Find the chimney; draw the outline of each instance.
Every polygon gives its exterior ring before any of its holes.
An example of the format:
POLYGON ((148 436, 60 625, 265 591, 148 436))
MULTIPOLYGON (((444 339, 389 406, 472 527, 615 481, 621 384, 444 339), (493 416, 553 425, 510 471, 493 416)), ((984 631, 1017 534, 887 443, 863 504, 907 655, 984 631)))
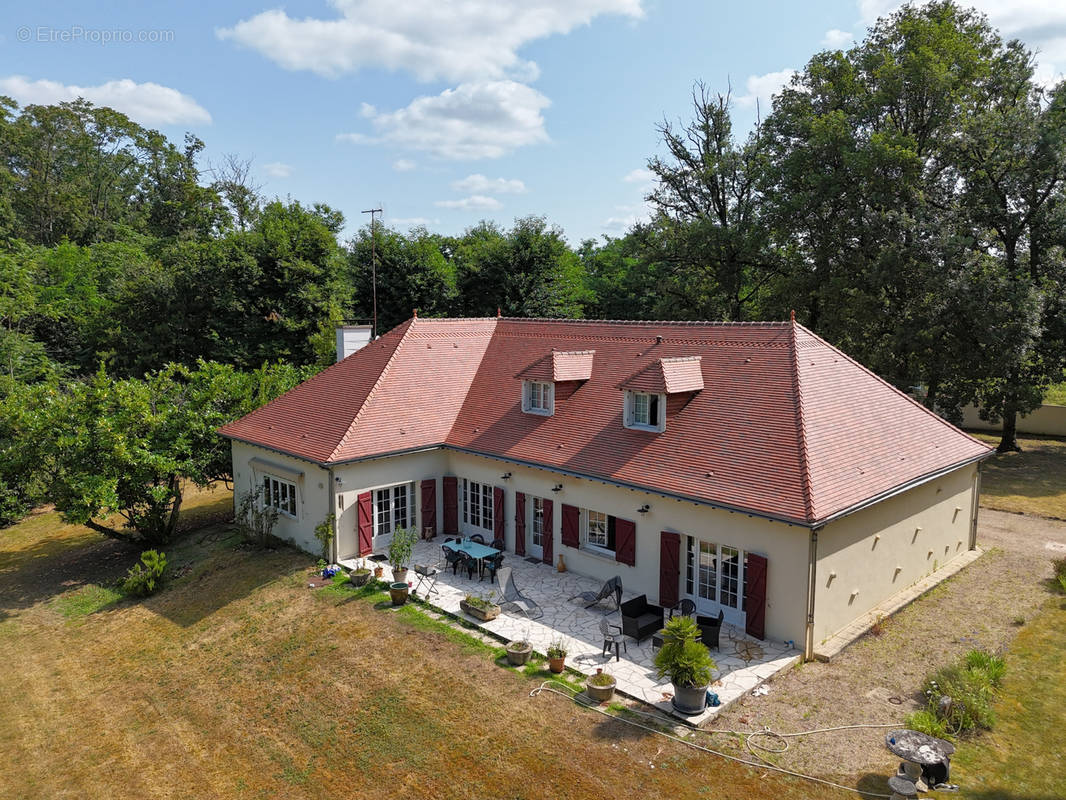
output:
POLYGON ((346 325, 336 328, 336 358, 338 362, 370 343, 372 328, 370 325, 346 325))

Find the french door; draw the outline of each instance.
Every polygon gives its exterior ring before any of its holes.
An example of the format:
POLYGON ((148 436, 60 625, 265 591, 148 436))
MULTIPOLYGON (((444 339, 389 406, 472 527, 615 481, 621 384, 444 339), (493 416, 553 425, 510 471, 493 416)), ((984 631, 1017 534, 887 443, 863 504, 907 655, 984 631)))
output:
POLYGON ((694 601, 700 614, 716 616, 720 610, 724 612, 725 621, 736 626, 743 627, 745 623, 744 604, 744 559, 742 550, 731 545, 721 544, 693 537, 687 537, 685 594, 694 601))
POLYGON ((545 532, 544 499, 537 497, 530 497, 529 509, 527 513, 531 516, 528 523, 529 537, 529 543, 527 549, 529 556, 539 559, 543 559, 543 548, 545 532))

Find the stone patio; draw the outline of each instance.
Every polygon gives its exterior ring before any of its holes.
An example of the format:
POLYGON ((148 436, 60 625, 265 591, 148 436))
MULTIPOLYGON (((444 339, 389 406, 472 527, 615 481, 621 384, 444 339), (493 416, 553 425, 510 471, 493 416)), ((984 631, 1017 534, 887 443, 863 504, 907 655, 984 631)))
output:
MULTIPOLYGON (((507 553, 503 564, 512 568, 515 583, 523 594, 538 603, 544 616, 532 620, 517 612, 505 610, 498 618, 485 623, 463 614, 458 604, 468 593, 497 595, 502 588, 494 583, 442 570, 428 603, 442 610, 460 617, 505 640, 528 639, 536 651, 543 653, 554 638, 562 638, 568 651, 567 665, 589 676, 599 667, 616 677, 618 691, 696 726, 712 720, 717 713, 776 674, 799 661, 801 653, 783 643, 753 639, 729 624, 722 626, 719 651, 711 651, 718 668, 711 691, 717 693, 722 704, 698 716, 681 716, 674 711, 670 699, 673 691, 669 680, 659 680, 655 674, 650 636, 639 644, 628 636, 619 661, 612 654, 602 655, 603 639, 598 625, 608 607, 606 603, 585 610, 583 602, 567 600, 582 591, 598 592, 604 581, 568 572, 560 574, 552 566, 507 553)), ((420 541, 416 546, 412 563, 437 565, 440 559, 442 536, 431 542, 420 541)), ((613 610, 607 615, 611 622, 620 625, 620 613, 613 610)), ((407 577, 417 586, 417 576, 412 570, 407 577)), ((355 566, 353 561, 343 561, 343 566, 355 566)), ((626 591, 623 601, 636 594, 626 591)), ((417 597, 426 600, 424 589, 417 597)))

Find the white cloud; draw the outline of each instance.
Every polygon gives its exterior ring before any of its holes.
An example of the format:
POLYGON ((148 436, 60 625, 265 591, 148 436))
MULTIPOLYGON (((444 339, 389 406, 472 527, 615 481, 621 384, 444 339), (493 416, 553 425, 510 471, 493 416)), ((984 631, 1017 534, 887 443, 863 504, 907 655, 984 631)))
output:
POLYGON ((263 169, 266 174, 272 177, 279 178, 286 178, 292 175, 292 166, 281 162, 271 162, 263 165, 263 169))
POLYGON ((835 50, 844 48, 851 44, 854 39, 853 33, 837 29, 830 29, 825 34, 821 42, 822 46, 835 50))
POLYGON ((0 94, 9 95, 21 104, 53 104, 83 98, 99 106, 110 106, 144 125, 170 125, 188 123, 211 123, 211 115, 192 98, 174 89, 150 82, 137 83, 130 79, 113 80, 96 86, 69 85, 47 80, 32 80, 16 75, 0 79, 0 94))
POLYGON ((629 183, 647 184, 655 182, 655 175, 651 170, 644 168, 638 168, 632 170, 623 177, 623 181, 629 183))
POLYGON ((400 172, 404 172, 413 170, 416 168, 416 164, 413 160, 401 158, 393 162, 393 169, 400 172))
POLYGON ((428 152, 443 158, 459 160, 501 157, 521 147, 548 141, 541 111, 551 103, 544 95, 528 86, 512 81, 491 81, 463 84, 436 95, 418 97, 404 108, 389 112, 382 112, 365 104, 360 114, 369 120, 378 135, 370 136, 360 133, 338 134, 338 140, 362 144, 386 144, 428 152))
POLYGON ((651 215, 651 206, 645 202, 631 205, 620 205, 613 208, 617 213, 604 220, 602 226, 606 231, 624 233, 638 223, 647 221, 651 215))
MULTIPOLYGON (((1066 64, 1066 4, 1058 0, 1012 0, 1008 3, 1001 0, 966 0, 963 7, 973 7, 979 12, 987 15, 989 23, 1000 32, 1004 39, 1018 38, 1037 52, 1036 79, 1046 85, 1062 79, 1066 64)), ((857 4, 863 24, 871 25, 879 18, 892 13, 904 4, 895 0, 858 0, 857 4)))
POLYGON ((441 221, 439 218, 413 217, 409 218, 392 218, 388 220, 388 224, 396 226, 410 228, 420 226, 439 225, 441 221))
POLYGON ((310 71, 330 78, 369 67, 404 70, 425 81, 442 79, 460 81, 506 78, 533 81, 538 71, 535 64, 518 58, 518 50, 528 43, 553 35, 565 34, 606 14, 641 18, 643 0, 401 0, 330 0, 339 15, 329 19, 292 18, 282 8, 264 11, 227 28, 216 29, 216 35, 259 51, 285 69, 310 71))
POLYGON ((737 104, 744 107, 754 107, 758 103, 763 113, 770 112, 772 105, 772 96, 788 85, 795 73, 794 69, 785 69, 760 75, 753 75, 748 77, 745 83, 746 94, 737 97, 737 104))
POLYGON ((490 195, 505 194, 521 194, 526 192, 527 188, 523 181, 516 179, 508 179, 500 178, 490 179, 481 174, 471 174, 465 178, 452 183, 452 188, 459 192, 474 194, 486 194, 490 195))
POLYGON ((448 200, 436 201, 435 205, 442 208, 466 210, 496 210, 502 208, 500 201, 492 197, 481 195, 473 195, 468 197, 456 200, 448 200))

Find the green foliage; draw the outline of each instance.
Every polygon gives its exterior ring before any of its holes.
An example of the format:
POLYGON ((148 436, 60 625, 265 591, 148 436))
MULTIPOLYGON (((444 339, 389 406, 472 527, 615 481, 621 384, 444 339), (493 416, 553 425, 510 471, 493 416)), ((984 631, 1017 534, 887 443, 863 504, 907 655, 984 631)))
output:
POLYGON ((335 536, 335 527, 336 519, 335 514, 331 513, 327 518, 318 524, 313 531, 322 549, 322 560, 329 560, 329 554, 330 546, 335 536))
POLYGON ((414 546, 418 539, 417 529, 413 526, 408 527, 397 527, 394 531, 388 550, 389 563, 396 568, 406 568, 410 566, 414 546))
POLYGON ((969 652, 959 663, 950 665, 939 670, 925 682, 924 691, 927 698, 926 712, 931 715, 950 733, 959 734, 978 729, 991 729, 996 721, 992 705, 1005 670, 1005 664, 999 656, 975 650, 969 652), (942 701, 946 696, 950 701, 942 701))
POLYGON ((588 678, 589 685, 605 687, 613 684, 617 681, 613 676, 606 672, 598 672, 588 678))
POLYGON ((927 709, 923 709, 907 715, 904 723, 906 728, 924 733, 928 735, 943 739, 950 738, 951 734, 944 721, 938 718, 936 712, 927 709))
POLYGON ((263 503, 263 485, 257 485, 254 490, 245 492, 240 495, 235 519, 243 539, 248 543, 260 549, 264 548, 271 542, 273 529, 278 519, 280 512, 276 507, 263 503))
POLYGON ((552 639, 546 651, 546 656, 550 659, 565 658, 568 653, 564 640, 558 637, 552 639))
POLYGON ((711 684, 716 665, 707 648, 697 640, 700 634, 699 628, 690 616, 677 616, 667 621, 663 635, 663 645, 655 656, 654 661, 659 678, 668 677, 675 685, 694 688, 711 684))
POLYGON ((165 554, 154 550, 147 550, 141 553, 141 561, 129 570, 121 585, 123 592, 128 595, 140 597, 146 597, 155 593, 162 585, 165 578, 167 565, 165 554))

